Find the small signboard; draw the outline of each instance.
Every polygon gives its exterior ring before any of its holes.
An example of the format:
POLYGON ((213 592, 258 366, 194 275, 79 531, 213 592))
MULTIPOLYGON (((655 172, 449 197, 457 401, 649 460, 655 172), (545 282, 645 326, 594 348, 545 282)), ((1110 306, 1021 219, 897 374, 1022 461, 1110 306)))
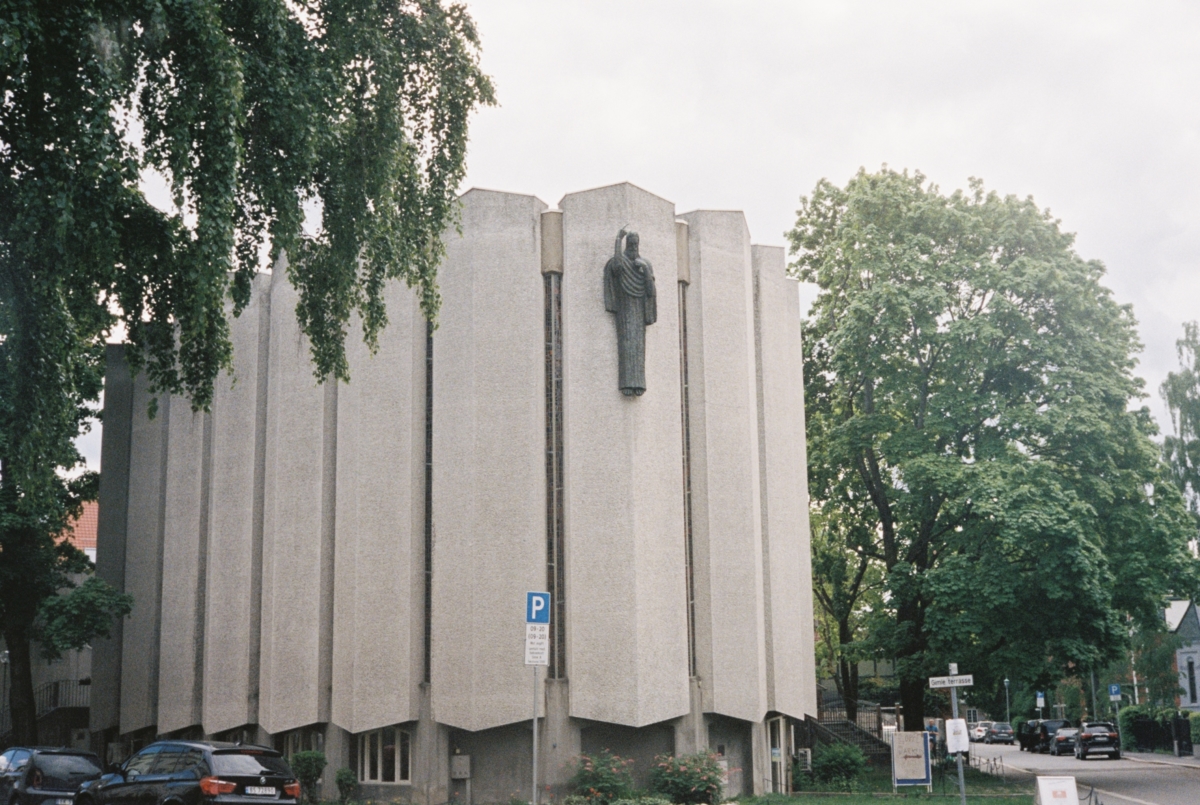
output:
POLYGON ((946 749, 948 753, 970 752, 970 743, 966 719, 950 719, 946 721, 947 734, 946 739, 946 749))
POLYGON ((929 678, 929 684, 931 689, 938 689, 973 686, 973 675, 953 675, 955 676, 935 677, 929 678))
POLYGON ((1110 702, 1120 702, 1122 697, 1121 690, 1121 686, 1118 684, 1109 684, 1108 689, 1110 702))
POLYGON ((1049 777, 1037 776, 1037 792, 1036 801, 1037 805, 1079 805, 1078 793, 1074 777, 1049 777))
POLYGON ((549 640, 550 594, 545 592, 527 592, 526 619, 525 666, 549 666, 549 640))
POLYGON ((1040 709, 1045 707, 1045 693, 1042 691, 1036 691, 1036 707, 1040 709))
POLYGON ((932 767, 931 762, 930 733, 923 732, 892 732, 892 755, 893 787, 922 785, 932 787, 932 767))

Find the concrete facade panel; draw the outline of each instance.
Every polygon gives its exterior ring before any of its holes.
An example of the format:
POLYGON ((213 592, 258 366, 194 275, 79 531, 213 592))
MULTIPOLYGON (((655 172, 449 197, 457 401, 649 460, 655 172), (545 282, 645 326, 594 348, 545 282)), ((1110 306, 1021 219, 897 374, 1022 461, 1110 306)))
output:
POLYGON ((693 554, 696 566, 698 675, 705 681, 705 710, 747 721, 761 721, 767 710, 764 620, 764 569, 762 543, 753 279, 749 230, 741 212, 698 211, 681 216, 688 224, 691 281, 687 291, 693 554))
POLYGON ((758 284, 757 313, 762 368, 760 382, 764 491, 764 544, 769 555, 767 642, 771 671, 769 709, 797 718, 817 713, 813 629, 813 601, 805 425, 801 319, 798 284, 786 276, 786 259, 783 247, 753 246, 754 269, 758 284))
MULTIPOLYGON (((107 345, 106 353, 101 464, 103 470, 100 481, 97 541, 96 575, 119 590, 125 590, 125 557, 130 465, 130 442, 133 412, 133 383, 122 345, 107 345)), ((124 619, 113 624, 110 637, 93 639, 92 695, 90 711, 90 729, 94 732, 119 727, 124 619)))
POLYGON ((523 665, 525 592, 546 589, 545 350, 540 220, 546 204, 530 196, 474 190, 462 197, 462 235, 446 235, 447 256, 438 276, 444 305, 433 340, 433 489, 434 535, 432 609, 432 708, 436 721, 475 732, 530 718, 530 670, 523 665))
POLYGON ((327 390, 314 379, 308 340, 301 333, 294 314, 298 295, 278 264, 272 279, 270 350, 266 425, 263 536, 262 626, 260 678, 260 724, 271 734, 325 720, 329 691, 321 689, 323 646, 322 576, 327 564, 324 522, 326 455, 324 427, 327 390))
POLYGON ((675 218, 673 204, 626 183, 563 197, 564 258, 563 294, 565 499, 567 650, 571 716, 631 726, 642 726, 683 715, 689 709, 682 473, 681 403, 675 218), (615 323, 604 307, 603 272, 619 230, 627 226, 640 234, 641 255, 655 267, 658 321, 647 328, 645 352, 646 393, 639 397, 626 397, 619 391, 615 323))
POLYGON ((169 421, 164 506, 162 601, 157 727, 160 733, 171 732, 200 723, 200 687, 202 680, 204 617, 204 577, 207 535, 201 532, 208 519, 202 516, 206 414, 191 410, 186 398, 173 396, 169 421))
POLYGON ((168 423, 171 412, 170 398, 159 398, 156 416, 152 420, 148 414, 149 395, 147 378, 144 373, 135 378, 133 395, 128 506, 125 554, 125 591, 134 598, 134 606, 123 628, 123 655, 120 703, 120 732, 125 733, 157 724, 159 640, 160 633, 164 498, 168 423))
POLYGON ((211 455, 208 566, 214 570, 206 574, 206 617, 202 717, 205 731, 211 734, 252 723, 257 719, 259 624, 261 577, 262 454, 266 405, 266 341, 269 336, 270 276, 257 277, 249 305, 230 323, 234 370, 217 378, 211 414, 211 455))
POLYGON ((423 633, 424 403, 425 323, 413 292, 395 280, 384 291, 389 323, 379 335, 378 350, 373 356, 354 326, 346 342, 351 381, 339 388, 337 415, 337 472, 332 691, 332 721, 352 734, 417 719, 422 672, 423 633))

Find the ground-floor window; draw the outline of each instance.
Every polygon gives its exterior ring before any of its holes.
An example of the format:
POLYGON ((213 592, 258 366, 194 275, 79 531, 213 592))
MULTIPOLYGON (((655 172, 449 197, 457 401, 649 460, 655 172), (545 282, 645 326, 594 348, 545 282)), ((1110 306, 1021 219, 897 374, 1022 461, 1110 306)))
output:
POLYGON ((324 751, 324 737, 323 730, 316 725, 300 728, 277 734, 274 737, 275 748, 289 761, 294 754, 303 751, 324 751))
POLYGON ((358 764, 358 778, 360 782, 407 783, 411 780, 411 766, 410 735, 406 730, 396 727, 386 727, 382 729, 360 734, 358 738, 357 754, 358 764))

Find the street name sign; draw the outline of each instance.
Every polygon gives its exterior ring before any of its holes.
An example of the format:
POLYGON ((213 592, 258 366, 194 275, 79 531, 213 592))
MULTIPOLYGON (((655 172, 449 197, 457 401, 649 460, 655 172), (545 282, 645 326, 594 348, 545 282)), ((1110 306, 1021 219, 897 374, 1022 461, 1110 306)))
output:
POLYGON ((929 678, 929 685, 931 689, 940 689, 973 686, 973 675, 960 675, 940 677, 933 677, 929 678))
POLYGON ((1110 684, 1108 687, 1110 702, 1120 702, 1122 697, 1121 690, 1121 686, 1118 684, 1110 684))

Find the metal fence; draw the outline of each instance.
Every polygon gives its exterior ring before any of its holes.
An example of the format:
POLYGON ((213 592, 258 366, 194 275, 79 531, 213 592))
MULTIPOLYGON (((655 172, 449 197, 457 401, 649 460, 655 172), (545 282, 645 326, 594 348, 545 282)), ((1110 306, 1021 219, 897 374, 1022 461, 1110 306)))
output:
POLYGON ((1193 751, 1190 729, 1190 722, 1187 717, 1177 716, 1163 722, 1145 715, 1135 715, 1130 722, 1130 728, 1137 751, 1154 751, 1158 750, 1175 751, 1185 755, 1191 755, 1193 751))
MULTIPOLYGON (((35 689, 34 696, 36 718, 40 718, 57 709, 78 707, 85 708, 90 706, 90 685, 80 684, 79 680, 69 679, 49 682, 35 689)), ((8 734, 12 728, 11 710, 6 704, 0 711, 0 736, 8 734)))

